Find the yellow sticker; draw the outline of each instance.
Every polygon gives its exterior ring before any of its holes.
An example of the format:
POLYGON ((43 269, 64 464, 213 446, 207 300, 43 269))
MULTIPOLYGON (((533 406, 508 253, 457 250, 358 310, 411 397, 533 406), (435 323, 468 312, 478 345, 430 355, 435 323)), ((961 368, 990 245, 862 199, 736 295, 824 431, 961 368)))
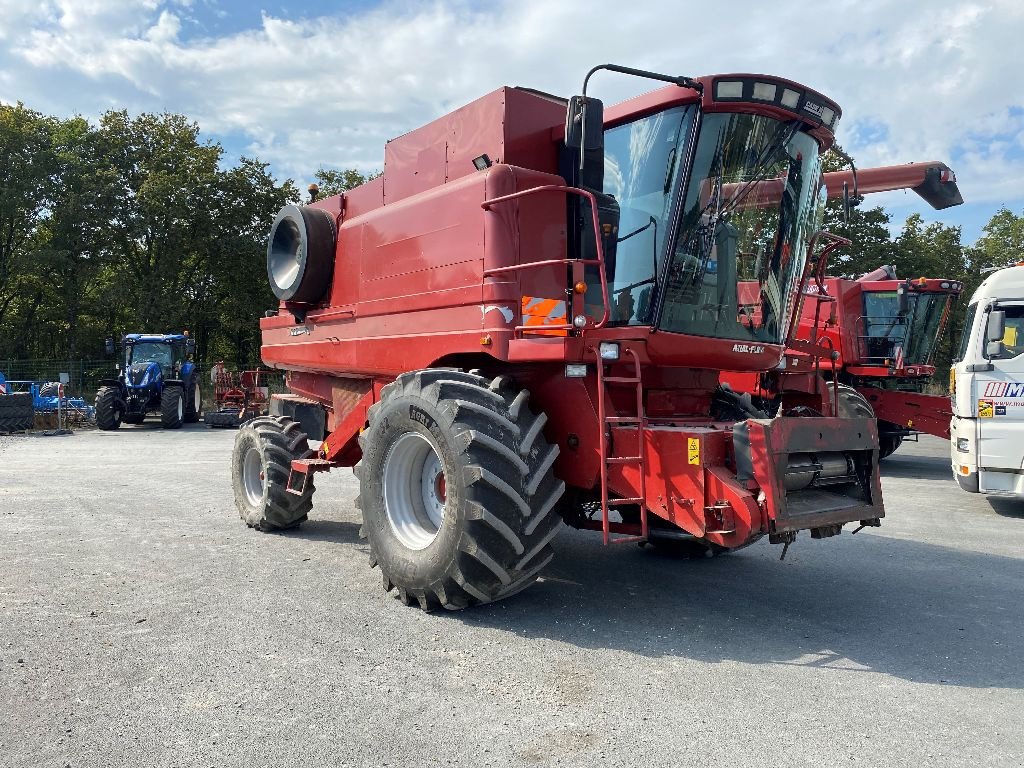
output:
POLYGON ((688 463, 691 465, 700 465, 700 438, 688 438, 688 463))
POLYGON ((330 447, 328 441, 325 439, 322 444, 321 449, 321 456, 326 457, 330 452, 330 447))
POLYGON ((994 407, 992 401, 986 400, 978 400, 978 416, 981 418, 992 418, 994 415, 994 407))

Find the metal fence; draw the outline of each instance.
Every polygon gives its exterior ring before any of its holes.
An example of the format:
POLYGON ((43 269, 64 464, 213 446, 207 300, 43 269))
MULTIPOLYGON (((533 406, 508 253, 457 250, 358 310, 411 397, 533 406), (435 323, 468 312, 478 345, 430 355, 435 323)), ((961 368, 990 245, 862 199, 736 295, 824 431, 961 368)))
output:
POLYGON ((89 398, 95 395, 101 378, 116 376, 114 358, 97 360, 0 360, 0 372, 9 380, 59 381, 61 373, 67 373, 69 382, 66 388, 69 395, 89 398))

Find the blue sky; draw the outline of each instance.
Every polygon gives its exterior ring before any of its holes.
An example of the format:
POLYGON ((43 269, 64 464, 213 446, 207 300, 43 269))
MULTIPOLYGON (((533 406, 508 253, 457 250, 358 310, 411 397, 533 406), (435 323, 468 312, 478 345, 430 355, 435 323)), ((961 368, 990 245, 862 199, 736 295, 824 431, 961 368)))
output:
MULTIPOLYGON (((629 4, 614 0, 493 0, 244 2, 240 0, 0 0, 0 103, 21 102, 46 114, 98 116, 108 109, 181 112, 198 122, 205 135, 222 143, 232 158, 245 153, 270 163, 275 174, 305 184, 319 166, 372 170, 381 167, 385 141, 501 85, 525 85, 560 94, 575 93, 587 68, 608 61, 680 74, 750 71, 785 76, 828 94, 844 107, 838 138, 862 167, 926 160, 944 160, 955 170, 967 204, 936 213, 911 194, 893 193, 871 199, 891 211, 897 228, 910 213, 961 227, 969 243, 1000 206, 1024 214, 1024 89, 1019 84, 1019 48, 1024 37, 1024 4, 1016 0, 843 0, 813 6, 804 0, 739 0, 716 4, 686 0, 658 0, 629 4)), ((642 83, 603 76, 594 82, 595 92, 609 103, 635 94, 642 83)))

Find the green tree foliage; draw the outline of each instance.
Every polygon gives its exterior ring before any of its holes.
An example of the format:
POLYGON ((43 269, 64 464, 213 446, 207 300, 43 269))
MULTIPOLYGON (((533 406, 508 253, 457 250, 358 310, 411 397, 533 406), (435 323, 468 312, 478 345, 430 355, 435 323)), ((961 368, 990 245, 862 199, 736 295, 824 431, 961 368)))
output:
POLYGON ((166 332, 188 329, 196 336, 200 359, 222 358, 234 364, 250 365, 259 361, 258 317, 276 305, 265 276, 265 239, 276 211, 298 197, 292 182, 277 183, 261 162, 243 157, 235 167, 225 167, 221 145, 200 140, 198 126, 178 114, 130 116, 123 112, 107 112, 95 126, 78 117, 63 121, 40 115, 20 105, 0 105, 0 357, 72 359, 100 355, 104 337, 133 331, 166 332))
POLYGON ((365 175, 354 169, 339 170, 335 169, 328 169, 321 167, 314 175, 319 188, 319 197, 324 198, 336 195, 372 180, 382 175, 380 172, 372 173, 365 175))

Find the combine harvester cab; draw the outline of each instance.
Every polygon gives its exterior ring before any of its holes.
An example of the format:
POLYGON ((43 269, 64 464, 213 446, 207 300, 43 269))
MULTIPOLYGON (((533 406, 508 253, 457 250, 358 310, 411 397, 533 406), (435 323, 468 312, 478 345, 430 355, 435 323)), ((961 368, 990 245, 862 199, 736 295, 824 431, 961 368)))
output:
POLYGON ((231 463, 239 515, 262 531, 299 525, 311 509, 315 472, 355 465, 371 565, 381 567, 385 589, 395 588, 405 604, 459 608, 508 596, 529 585, 554 555, 550 543, 563 523, 601 531, 605 542, 648 542, 703 553, 743 547, 765 536, 788 546, 802 529, 818 539, 839 533, 845 524, 878 525, 883 516, 875 421, 863 400, 818 384, 774 418, 720 382, 720 370, 767 372, 781 365, 798 300, 820 261, 809 259, 812 242, 838 241, 818 232, 825 193, 819 159, 832 143, 840 108, 821 94, 787 80, 761 75, 719 75, 692 79, 605 65, 588 74, 583 95, 568 101, 527 89, 503 88, 387 144, 383 176, 344 194, 280 211, 268 239, 268 279, 281 304, 276 315, 261 320, 263 361, 287 372, 288 393, 271 398, 271 417, 257 418, 239 430, 231 463), (589 77, 600 69, 648 78, 669 84, 609 109, 586 94, 589 77))
POLYGON ((960 346, 950 373, 953 413, 950 429, 950 447, 953 472, 961 488, 969 492, 1024 497, 1024 262, 989 275, 970 299, 960 346))
MULTIPOLYGON (((95 415, 97 427, 102 430, 117 430, 122 423, 141 424, 149 413, 158 412, 163 428, 179 428, 186 422, 194 423, 199 420, 202 398, 198 370, 190 357, 195 351, 194 340, 185 334, 127 334, 123 339, 124 363, 117 366, 119 374, 116 378, 101 379, 95 402, 95 415)), ((115 353, 114 339, 106 339, 107 355, 115 353)))

